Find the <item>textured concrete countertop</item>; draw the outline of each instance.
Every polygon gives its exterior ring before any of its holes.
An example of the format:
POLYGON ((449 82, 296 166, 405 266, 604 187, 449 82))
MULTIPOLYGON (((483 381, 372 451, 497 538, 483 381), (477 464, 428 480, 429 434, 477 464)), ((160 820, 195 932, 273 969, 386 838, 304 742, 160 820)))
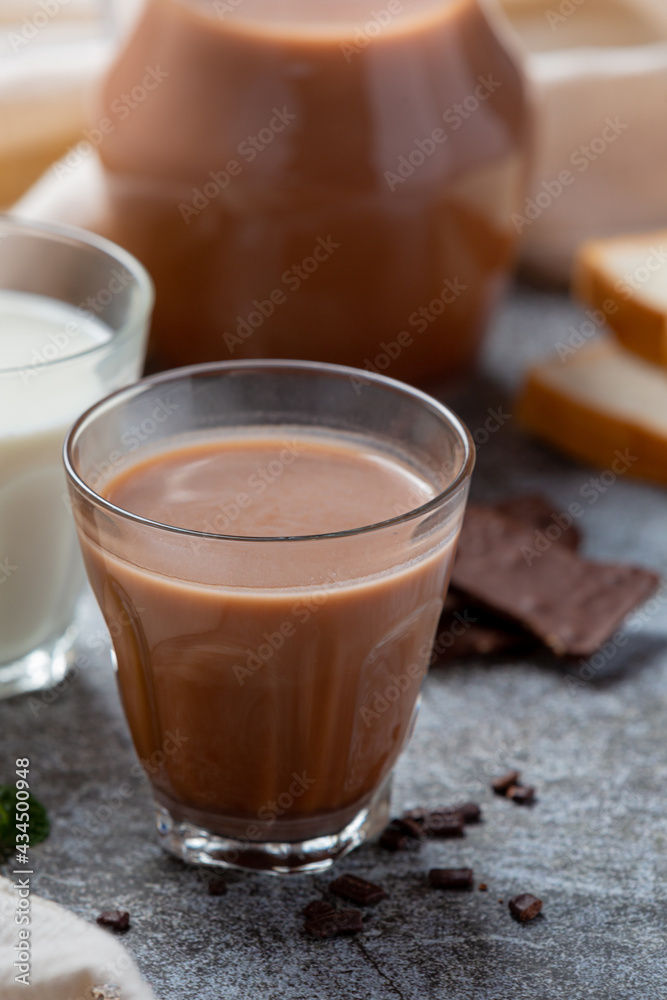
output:
MULTIPOLYGON (((123 939, 160 1000, 389 1000, 395 998, 471 1000, 661 1000, 667 993, 667 853, 667 603, 658 602, 632 620, 628 644, 580 678, 580 663, 564 665, 547 656, 460 663, 436 669, 427 680, 416 732, 394 778, 394 813, 407 806, 475 799, 484 807, 484 823, 468 827, 465 840, 431 842, 418 850, 392 856, 372 845, 360 849, 338 864, 335 873, 354 872, 385 885, 391 897, 374 908, 361 936, 319 942, 303 935, 300 910, 330 878, 301 876, 284 880, 229 872, 227 896, 209 897, 202 875, 163 854, 155 844, 149 794, 133 769, 135 761, 108 660, 98 639, 101 622, 93 611, 81 642, 92 663, 54 694, 0 703, 0 743, 5 781, 10 781, 15 756, 31 758, 31 787, 49 808, 53 828, 48 842, 32 850, 34 890, 93 920, 101 909, 116 906, 131 910, 132 927, 123 939), (540 795, 534 808, 521 808, 490 794, 488 780, 511 765, 519 766, 540 795), (423 876, 430 866, 470 866, 489 892, 447 893, 427 890, 423 876), (506 899, 525 890, 544 899, 544 915, 523 927, 510 918, 506 899)), ((480 374, 466 389, 446 397, 475 431, 483 427, 491 410, 502 414, 501 427, 480 444, 472 496, 485 501, 523 491, 540 491, 565 510, 596 471, 570 462, 523 437, 513 425, 511 395, 524 365, 580 325, 584 315, 559 296, 521 289, 506 304, 489 335, 480 374)), ((636 561, 667 575, 667 504, 664 490, 621 478, 594 502, 582 501, 586 553, 601 559, 636 561)))

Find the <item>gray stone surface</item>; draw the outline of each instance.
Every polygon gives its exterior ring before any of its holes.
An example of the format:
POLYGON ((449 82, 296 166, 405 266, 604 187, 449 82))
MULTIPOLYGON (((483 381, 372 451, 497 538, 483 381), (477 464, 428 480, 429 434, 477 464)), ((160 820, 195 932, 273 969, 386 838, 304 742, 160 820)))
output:
MULTIPOLYGON (((355 872, 384 884, 391 898, 374 908, 362 936, 319 943, 302 935, 300 910, 328 880, 324 877, 271 878, 230 872, 227 896, 208 897, 202 874, 162 854, 154 842, 149 794, 133 768, 136 762, 118 702, 113 676, 96 632, 102 627, 92 608, 81 646, 91 663, 45 700, 25 697, 0 704, 1 780, 10 780, 15 756, 29 756, 34 791, 48 806, 54 827, 47 843, 33 850, 33 889, 91 919, 109 905, 130 909, 133 925, 124 940, 160 1000, 386 1000, 404 998, 467 1000, 660 1000, 666 990, 667 818, 665 791, 667 776, 667 602, 659 599, 629 621, 627 646, 612 649, 597 664, 560 664, 545 654, 517 660, 473 661, 434 670, 427 681, 415 735, 399 766, 394 784, 394 808, 472 798, 482 802, 485 823, 469 828, 465 840, 437 842, 395 857, 367 845, 340 863, 336 873, 355 872), (540 792, 534 808, 520 808, 489 793, 488 779, 512 764, 520 767, 540 792), (435 866, 470 865, 489 892, 437 893, 425 888, 424 873, 435 866), (507 898, 525 890, 544 899, 544 915, 522 927, 508 916, 507 898)), ((638 561, 667 575, 667 507, 663 490, 621 478, 592 503, 579 493, 597 472, 570 462, 521 436, 511 415, 485 442, 483 429, 490 410, 511 414, 511 393, 527 360, 547 351, 584 317, 561 297, 523 289, 511 296, 488 339, 481 374, 466 389, 449 396, 481 442, 473 496, 486 500, 525 490, 541 490, 559 509, 580 500, 587 552, 594 557, 638 561)))

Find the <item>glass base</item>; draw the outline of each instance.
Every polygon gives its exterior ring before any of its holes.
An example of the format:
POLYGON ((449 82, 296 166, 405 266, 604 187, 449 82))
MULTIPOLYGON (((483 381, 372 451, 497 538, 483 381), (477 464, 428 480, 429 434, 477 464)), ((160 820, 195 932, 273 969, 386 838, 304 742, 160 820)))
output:
POLYGON ((18 660, 5 664, 0 664, 0 700, 27 693, 44 690, 54 687, 64 679, 74 659, 73 647, 79 633, 78 625, 72 624, 63 635, 49 642, 42 643, 39 647, 18 660))
POLYGON ((231 868, 277 875, 315 873, 328 869, 340 858, 385 828, 389 820, 391 781, 387 780, 368 805, 364 808, 339 832, 298 842, 260 842, 223 837, 189 823, 175 819, 163 805, 155 804, 158 839, 164 849, 187 863, 224 868, 231 868))

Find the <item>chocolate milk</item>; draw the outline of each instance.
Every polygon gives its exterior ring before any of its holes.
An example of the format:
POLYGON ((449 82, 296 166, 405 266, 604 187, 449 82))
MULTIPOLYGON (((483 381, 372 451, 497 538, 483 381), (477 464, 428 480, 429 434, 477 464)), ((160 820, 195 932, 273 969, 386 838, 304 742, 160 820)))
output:
POLYGON ((373 6, 347 0, 319 6, 302 0, 279 6, 269 0, 186 2, 179 0, 149 0, 134 33, 106 80, 97 122, 109 196, 109 217, 90 223, 137 255, 149 269, 158 289, 151 348, 153 368, 246 357, 292 357, 350 364, 410 380, 458 371, 471 363, 488 314, 506 275, 516 234, 509 220, 522 191, 525 108, 521 79, 475 0, 381 0, 373 6))
POLYGON ((435 489, 416 472, 386 454, 333 438, 303 434, 287 439, 220 438, 145 459, 109 480, 103 494, 114 504, 144 517, 197 531, 217 531, 240 536, 229 542, 229 558, 207 560, 206 538, 170 533, 146 555, 139 535, 124 561, 103 551, 89 538, 81 538, 90 579, 108 623, 124 621, 125 628, 112 628, 122 697, 137 751, 147 769, 157 798, 175 816, 219 835, 250 841, 298 841, 339 831, 367 804, 389 773, 408 736, 448 580, 456 527, 420 535, 413 522, 400 522, 376 540, 373 533, 286 542, 282 536, 341 532, 395 516, 432 499, 435 489), (210 574, 226 573, 231 585, 212 585, 210 574), (263 543, 242 536, 282 539, 263 543))

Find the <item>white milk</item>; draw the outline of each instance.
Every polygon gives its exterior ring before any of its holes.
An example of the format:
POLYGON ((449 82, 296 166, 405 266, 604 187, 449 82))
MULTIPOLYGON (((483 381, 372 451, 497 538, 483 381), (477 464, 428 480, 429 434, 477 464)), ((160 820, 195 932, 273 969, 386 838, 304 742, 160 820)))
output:
POLYGON ((72 621, 74 606, 82 585, 83 573, 69 507, 61 453, 65 432, 76 417, 93 402, 114 387, 105 385, 100 347, 111 340, 111 330, 92 315, 43 296, 0 289, 0 665, 17 660, 49 640, 59 637, 72 621))

